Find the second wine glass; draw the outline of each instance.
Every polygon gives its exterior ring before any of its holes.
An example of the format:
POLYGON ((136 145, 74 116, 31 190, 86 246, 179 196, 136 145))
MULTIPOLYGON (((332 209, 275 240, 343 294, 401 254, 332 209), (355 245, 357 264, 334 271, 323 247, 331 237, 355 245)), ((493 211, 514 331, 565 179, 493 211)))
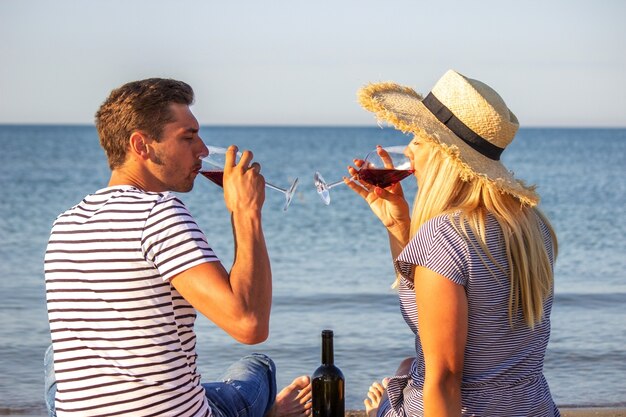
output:
MULTIPOLYGON (((357 174, 350 179, 351 181, 360 180, 382 188, 388 187, 398 182, 411 175, 414 171, 411 167, 411 162, 408 157, 404 154, 405 146, 392 146, 383 148, 388 154, 390 161, 384 161, 375 149, 369 152, 364 159, 360 168, 358 168, 357 174)), ((330 205, 330 189, 344 183, 342 179, 328 184, 318 170, 314 175, 314 183, 318 194, 322 200, 326 205, 330 205)))
MULTIPOLYGON (((214 146, 207 146, 209 152, 207 156, 201 159, 202 163, 200 173, 205 177, 221 187, 223 187, 223 179, 226 150, 228 149, 214 146)), ((298 178, 296 177, 289 186, 289 187, 285 189, 272 184, 266 181, 265 186, 269 188, 283 193, 285 197, 285 202, 283 206, 283 211, 287 210, 298 185, 298 178)), ((241 152, 237 152, 236 157, 236 163, 238 163, 241 156, 241 152)))

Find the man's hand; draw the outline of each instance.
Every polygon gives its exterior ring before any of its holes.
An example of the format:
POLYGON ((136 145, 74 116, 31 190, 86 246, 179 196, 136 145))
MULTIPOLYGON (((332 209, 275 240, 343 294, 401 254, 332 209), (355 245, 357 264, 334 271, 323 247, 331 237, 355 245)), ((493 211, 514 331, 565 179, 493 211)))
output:
POLYGON ((260 212, 265 200, 265 182, 264 178, 260 173, 260 164, 256 162, 252 163, 253 153, 247 150, 243 152, 238 163, 236 163, 236 157, 238 148, 233 144, 227 149, 224 171, 224 177, 223 182, 225 205, 231 213, 248 211, 255 212, 260 212))

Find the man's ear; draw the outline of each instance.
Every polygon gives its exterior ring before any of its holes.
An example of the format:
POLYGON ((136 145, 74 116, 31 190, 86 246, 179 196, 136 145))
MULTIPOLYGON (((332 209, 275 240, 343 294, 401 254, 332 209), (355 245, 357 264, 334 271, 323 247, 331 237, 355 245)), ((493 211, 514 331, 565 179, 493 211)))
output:
POLYGON ((130 152, 137 157, 141 159, 147 159, 149 156, 149 152, 147 143, 149 139, 145 134, 141 132, 136 131, 131 134, 129 141, 130 152))

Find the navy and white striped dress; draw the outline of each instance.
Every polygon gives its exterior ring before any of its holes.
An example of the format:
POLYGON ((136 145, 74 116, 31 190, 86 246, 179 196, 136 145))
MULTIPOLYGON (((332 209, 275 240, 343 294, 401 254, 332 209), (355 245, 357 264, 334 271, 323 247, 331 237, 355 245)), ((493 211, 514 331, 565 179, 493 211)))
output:
MULTIPOLYGON (((511 328, 508 315, 509 287, 508 277, 488 259, 472 235, 473 244, 468 243, 465 238, 456 231, 447 215, 442 215, 425 223, 396 260, 395 267, 401 275, 399 287, 400 306, 404 319, 415 335, 416 357, 408 375, 400 375, 391 379, 387 388, 389 399, 379 406, 379 416, 423 416, 423 386, 425 375, 425 363, 419 336, 419 328, 412 274, 415 265, 426 267, 465 287, 468 301, 468 330, 461 390, 463 416, 514 416, 551 417, 559 415, 542 371, 545 352, 550 333, 551 296, 545 301, 543 320, 532 330, 526 325, 521 312, 515 316, 511 328)), ((507 265, 501 229, 494 217, 489 214, 486 226, 487 246, 499 265, 507 265)), ((552 264, 553 250, 549 230, 543 224, 544 240, 552 264)))

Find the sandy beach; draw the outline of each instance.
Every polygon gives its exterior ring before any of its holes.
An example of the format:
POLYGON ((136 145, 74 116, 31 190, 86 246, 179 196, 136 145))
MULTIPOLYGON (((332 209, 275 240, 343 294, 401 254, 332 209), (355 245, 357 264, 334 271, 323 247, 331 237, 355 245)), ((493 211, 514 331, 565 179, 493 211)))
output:
MULTIPOLYGON (((595 407, 593 408, 562 408, 560 409, 562 417, 626 417, 626 408, 607 408, 595 407)), ((346 412, 345 417, 365 417, 365 411, 358 411, 350 410, 346 412)), ((0 417, 15 416, 19 415, 21 417, 47 417, 44 415, 4 414, 3 412, 0 417)))
MULTIPOLYGON (((626 417, 626 408, 607 408, 595 407, 593 408, 561 408, 560 411, 562 417, 626 417)), ((365 411, 355 411, 351 410, 346 412, 346 417, 365 417, 365 411)))
MULTIPOLYGON (((601 407, 595 407, 591 408, 562 408, 560 409, 562 417, 626 417, 626 408, 613 408, 609 407, 605 408, 601 407)), ((0 417, 16 416, 25 417, 48 417, 44 414, 32 414, 28 415, 24 414, 11 414, 1 413, 0 417)), ((345 417, 365 417, 365 412, 363 411, 347 410, 345 417)))
POLYGON ((593 416, 600 417, 621 417, 626 416, 626 409, 620 408, 562 408, 561 411, 562 417, 589 417, 593 416))
MULTIPOLYGON (((596 408, 561 408, 560 411, 562 417, 626 417, 626 408, 602 408, 598 407, 596 408)), ((365 417, 365 411, 347 411, 345 417, 365 417)))

